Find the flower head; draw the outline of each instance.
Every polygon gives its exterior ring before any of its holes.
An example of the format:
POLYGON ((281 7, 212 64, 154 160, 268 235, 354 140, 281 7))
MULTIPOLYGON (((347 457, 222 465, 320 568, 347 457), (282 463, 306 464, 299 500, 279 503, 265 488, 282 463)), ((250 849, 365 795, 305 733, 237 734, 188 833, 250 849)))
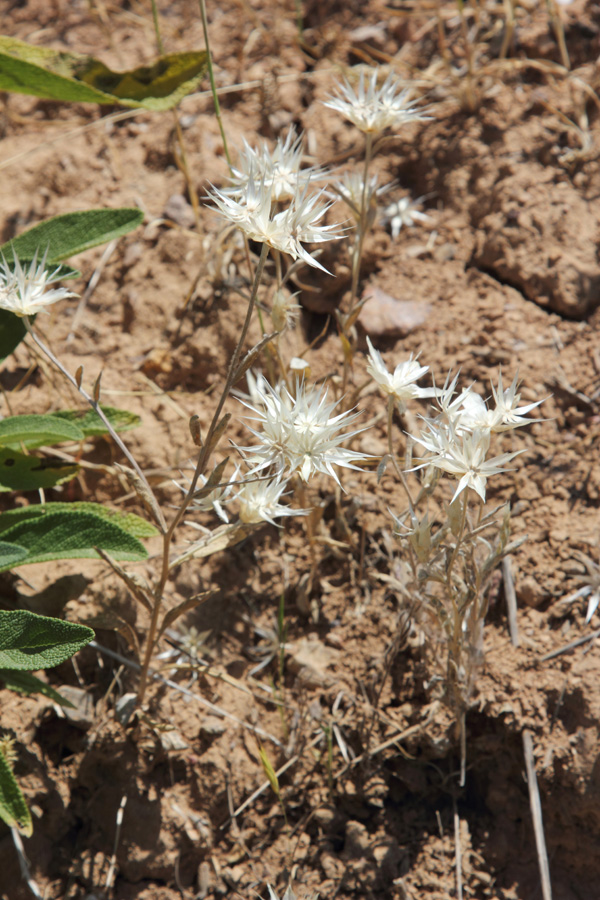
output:
POLYGON ((476 429, 472 431, 458 431, 451 425, 438 427, 432 422, 427 422, 428 431, 419 437, 413 439, 432 455, 420 465, 433 466, 458 478, 459 482, 453 498, 453 502, 465 488, 472 488, 485 502, 487 478, 507 470, 506 465, 523 450, 501 454, 488 460, 486 456, 489 449, 491 434, 489 429, 476 429))
POLYGON ((406 227, 413 227, 416 221, 428 221, 431 217, 420 210, 420 206, 423 198, 419 198, 413 201, 410 197, 406 196, 388 205, 383 212, 383 218, 385 223, 389 223, 392 237, 394 240, 398 237, 403 226, 406 227))
POLYGON ((421 366, 417 360, 411 357, 407 360, 398 364, 392 374, 388 371, 381 355, 373 346, 369 338, 367 338, 369 350, 369 361, 367 369, 384 393, 394 398, 403 408, 408 401, 414 398, 420 398, 431 397, 435 395, 435 388, 421 388, 415 383, 429 370, 429 366, 421 366))
POLYGON ((22 266, 16 254, 11 265, 3 256, 0 265, 0 308, 7 310, 22 318, 35 315, 40 312, 47 312, 46 307, 62 299, 77 295, 64 288, 49 288, 49 286, 60 279, 60 266, 52 272, 46 270, 46 261, 48 250, 37 264, 37 250, 27 269, 22 266))
POLYGON ((527 414, 542 403, 543 399, 524 406, 519 406, 520 396, 517 392, 519 384, 517 373, 509 388, 503 390, 502 375, 500 370, 498 378, 498 388, 491 387, 496 406, 495 411, 495 423, 492 430, 499 432, 508 430, 528 424, 531 420, 526 418, 527 414))
POLYGON ((372 211, 373 221, 376 213, 377 199, 393 187, 392 182, 378 187, 378 176, 374 175, 367 182, 366 189, 363 174, 359 172, 347 172, 331 186, 350 209, 354 218, 359 221, 361 217, 361 210, 363 206, 363 195, 365 208, 372 211))
POLYGON ((293 125, 289 130, 285 140, 278 138, 274 149, 270 152, 265 142, 260 149, 254 149, 244 139, 244 148, 237 167, 233 168, 232 185, 223 192, 234 197, 244 192, 250 179, 264 180, 265 186, 269 188, 272 202, 291 201, 298 191, 302 191, 311 183, 322 177, 323 171, 319 166, 301 169, 302 157, 302 135, 297 136, 293 125))
POLYGON ((270 480, 255 480, 247 482, 240 487, 237 497, 240 506, 239 517, 242 522, 249 524, 257 524, 264 521, 275 524, 274 519, 283 516, 306 515, 311 511, 307 509, 294 509, 279 502, 286 489, 287 481, 278 477, 270 480))
POLYGON ((401 88, 401 83, 391 72, 381 87, 377 87, 379 72, 377 68, 373 69, 365 84, 365 73, 361 67, 357 91, 355 91, 347 80, 337 86, 337 94, 325 103, 326 106, 337 111, 350 121, 362 132, 379 135, 389 128, 396 128, 408 122, 422 120, 429 118, 416 108, 418 101, 409 99, 409 91, 401 88))
POLYGON ((299 258, 311 266, 327 271, 321 264, 314 259, 302 245, 306 243, 318 243, 342 237, 338 225, 318 225, 332 203, 318 204, 324 191, 309 195, 306 189, 295 193, 289 206, 280 212, 272 213, 271 188, 263 176, 259 181, 252 171, 245 187, 236 198, 213 187, 210 196, 218 210, 233 224, 238 227, 251 239, 266 244, 289 255, 295 260, 299 258))
POLYGON ((283 386, 271 387, 265 380, 255 386, 261 401, 254 406, 244 403, 255 415, 251 418, 258 423, 259 428, 249 428, 258 441, 256 445, 240 448, 253 472, 271 468, 279 475, 297 472, 305 482, 317 471, 329 475, 339 482, 334 466, 357 469, 356 462, 364 460, 366 455, 343 447, 342 443, 364 429, 340 433, 345 428, 353 423, 360 414, 349 411, 333 415, 338 402, 327 402, 327 391, 322 387, 307 387, 303 381, 297 382, 295 397, 283 386))

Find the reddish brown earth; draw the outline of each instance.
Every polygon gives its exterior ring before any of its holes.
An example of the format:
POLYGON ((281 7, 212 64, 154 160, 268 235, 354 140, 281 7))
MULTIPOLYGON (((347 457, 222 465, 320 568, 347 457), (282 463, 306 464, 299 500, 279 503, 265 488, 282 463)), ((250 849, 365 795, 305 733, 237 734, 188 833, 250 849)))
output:
MULTIPOLYGON (((519 371, 525 403, 547 396, 532 427, 514 432, 501 449, 526 449, 515 468, 490 484, 490 502, 511 501, 513 535, 529 535, 511 561, 518 602, 519 647, 511 646, 501 577, 493 582, 482 665, 467 722, 467 786, 458 787, 459 746, 451 718, 427 686, 431 673, 418 620, 407 624, 403 600, 376 576, 393 568, 389 511, 403 502, 391 476, 378 489, 374 474, 345 474, 347 535, 336 521, 331 483, 318 483, 315 494, 325 509, 321 556, 312 597, 302 597, 310 555, 302 521, 264 529, 226 554, 188 565, 169 587, 168 605, 210 588, 215 594, 184 621, 209 633, 205 651, 214 666, 195 680, 190 701, 172 688, 152 687, 146 716, 124 727, 115 719, 115 704, 136 686, 136 674, 90 648, 48 675, 52 685, 82 687, 93 703, 86 727, 59 718, 47 701, 1 692, 0 725, 17 739, 17 775, 33 812, 34 835, 24 842, 33 877, 47 899, 104 897, 119 804, 127 797, 117 851, 116 899, 265 897, 267 882, 282 890, 292 874, 299 897, 444 899, 457 896, 455 852, 461 846, 463 897, 526 900, 542 896, 523 757, 523 730, 532 732, 554 896, 558 900, 597 900, 600 881, 600 667, 595 639, 550 660, 543 656, 593 632, 597 619, 585 625, 585 600, 562 606, 559 600, 582 584, 582 552, 599 565, 600 429, 599 106, 600 10, 581 0, 561 9, 572 72, 564 69, 545 3, 518 6, 514 43, 505 62, 498 59, 504 32, 503 7, 480 2, 465 11, 475 73, 469 90, 460 20, 454 3, 442 3, 443 45, 433 3, 306 3, 304 49, 298 45, 293 4, 225 1, 208 9, 218 86, 240 85, 220 99, 231 148, 277 136, 292 123, 305 131, 311 161, 350 167, 363 159, 358 133, 321 104, 341 70, 361 62, 387 64, 414 83, 431 107, 432 118, 388 141, 375 162, 382 181, 395 180, 423 204, 432 220, 392 238, 379 221, 367 243, 362 283, 420 307, 423 321, 404 338, 376 339, 390 366, 416 351, 441 383, 450 368, 487 388, 500 366, 508 381, 519 371), (282 593, 288 632, 283 683, 275 660, 251 678, 261 637, 252 627, 273 628, 282 593), (291 763, 280 779, 282 804, 266 789, 232 820, 231 814, 265 783, 254 726, 272 735, 261 742, 275 768, 291 763), (348 768, 335 740, 328 759, 326 734, 335 722, 358 761, 348 768), (285 708, 281 715, 267 694, 274 682, 285 708), (207 700, 240 721, 211 713, 207 700)), ((1 156, 3 187, 2 241, 52 214, 98 206, 141 206, 146 224, 119 242, 84 310, 71 300, 54 308, 44 333, 71 371, 83 364, 88 385, 103 371, 104 400, 140 413, 143 425, 126 438, 166 504, 177 498, 170 482, 193 455, 188 416, 207 422, 242 323, 245 258, 204 205, 194 221, 171 113, 137 113, 113 120, 111 111, 3 95, 1 156)), ((154 58, 151 12, 139 3, 5 2, 4 29, 35 44, 97 55, 114 68, 132 67, 154 58)), ((100 562, 23 568, 24 581, 5 582, 5 608, 62 576, 86 575, 63 610, 69 618, 95 624, 98 643, 134 659, 134 651, 116 625, 125 618, 143 638, 147 618, 100 562)), ((327 257, 337 279, 306 274, 319 291, 303 295, 306 311, 287 348, 308 358, 316 378, 341 372, 342 350, 334 327, 306 351, 348 291, 348 251, 341 241, 327 257)), ((184 99, 179 110, 191 180, 202 200, 209 183, 224 184, 228 167, 207 90, 184 99)), ((44 412, 80 402, 45 363, 24 380, 32 352, 22 345, 2 369, 2 413, 44 412)), ((191 2, 162 3, 161 26, 168 51, 203 47, 198 11, 191 2)), ((61 497, 94 499, 137 510, 125 486, 104 469, 88 469, 61 497)), ((21 877, 9 831, 0 825, 0 897, 12 900, 32 896, 21 877)), ((385 453, 384 403, 374 391, 362 402, 381 417, 361 448, 385 453)), ((119 456, 106 441, 96 441, 85 458, 104 467, 119 456)), ((102 247, 75 260, 87 282, 102 258, 102 247)), ((366 372, 361 343, 354 378, 358 385, 366 372)), ((240 421, 228 436, 245 443, 240 421)), ((153 572, 153 558, 138 571, 153 572)))

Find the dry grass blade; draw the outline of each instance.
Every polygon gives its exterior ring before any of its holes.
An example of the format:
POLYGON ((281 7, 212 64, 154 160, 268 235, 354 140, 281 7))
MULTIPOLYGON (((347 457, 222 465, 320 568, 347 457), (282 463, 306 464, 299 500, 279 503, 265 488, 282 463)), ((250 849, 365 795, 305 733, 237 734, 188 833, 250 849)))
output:
POLYGON ((510 558, 506 556, 502 562, 502 567, 505 597, 507 608, 509 630, 512 646, 519 647, 519 636, 517 618, 517 603, 510 558))
POLYGON ((533 822, 539 866, 543 900, 552 900, 552 896, 549 867, 543 825, 542 811, 533 752, 533 742, 531 734, 528 730, 524 730, 522 735, 532 818, 533 822))

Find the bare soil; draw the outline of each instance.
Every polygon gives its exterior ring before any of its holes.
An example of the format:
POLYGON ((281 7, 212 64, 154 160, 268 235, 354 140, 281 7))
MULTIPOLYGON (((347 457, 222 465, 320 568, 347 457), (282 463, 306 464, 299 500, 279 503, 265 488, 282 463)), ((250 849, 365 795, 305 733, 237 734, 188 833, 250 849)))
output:
MULTIPOLYGON (((393 572, 390 509, 403 502, 391 475, 378 488, 374 472, 345 474, 347 530, 336 518, 332 484, 316 486, 326 536, 311 597, 303 591, 311 559, 302 521, 264 529, 226 554, 190 564, 169 587, 168 605, 210 589, 214 593, 184 620, 207 635, 202 652, 210 660, 191 684, 192 697, 154 683, 145 716, 122 726, 115 713, 121 696, 136 689, 136 672, 90 647, 47 675, 52 685, 81 688, 92 701, 84 722, 61 717, 46 700, 0 692, 0 725, 17 739, 17 775, 34 815, 34 835, 24 843, 32 874, 46 900, 104 897, 121 799, 127 797, 116 845, 116 878, 111 895, 118 900, 265 896, 267 882, 282 891, 292 875, 298 897, 445 899, 457 896, 456 853, 460 848, 463 897, 526 900, 542 896, 523 754, 523 731, 532 733, 551 876, 556 900, 596 900, 600 894, 599 659, 594 620, 585 623, 586 602, 559 603, 583 583, 582 552, 600 565, 600 326, 599 7, 584 0, 559 8, 572 70, 565 69, 546 3, 517 7, 514 41, 501 61, 505 9, 485 2, 464 9, 473 75, 470 80, 457 5, 429 3, 382 2, 304 3, 304 44, 298 42, 293 3, 225 1, 208 9, 218 85, 223 117, 230 147, 274 138, 292 124, 305 131, 310 161, 350 169, 362 160, 363 142, 352 127, 321 104, 344 67, 361 63, 389 65, 414 83, 431 107, 431 117, 388 141, 375 160, 380 179, 400 184, 390 196, 422 197, 430 221, 392 237, 379 220, 367 243, 361 285, 419 305, 422 322, 405 336, 382 335, 376 341, 390 366, 417 351, 441 384, 450 368, 486 392, 500 365, 507 384, 518 370, 525 403, 547 396, 533 426, 511 434, 502 449, 525 449, 514 469, 490 483, 490 503, 512 503, 512 533, 529 537, 511 559, 518 603, 519 646, 511 644, 501 573, 493 583, 481 668, 467 722, 467 786, 458 788, 459 742, 452 718, 435 694, 422 628, 410 619, 401 597, 376 575, 393 572), (282 675, 276 656, 252 676, 265 631, 274 630, 282 594, 288 635, 282 675), (260 746, 281 774, 281 804, 265 783, 260 746), (544 658, 580 637, 591 638, 570 652, 544 658)), ((172 481, 195 454, 187 423, 193 413, 207 424, 243 319, 247 270, 242 252, 203 203, 209 183, 224 185, 228 169, 210 95, 205 90, 185 99, 176 113, 184 135, 187 166, 202 205, 195 221, 172 113, 116 112, 4 94, 2 107, 3 241, 52 214, 100 206, 141 206, 146 224, 119 242, 108 260, 98 248, 73 261, 82 269, 81 292, 98 266, 102 274, 85 307, 67 300, 43 323, 46 338, 72 372, 83 364, 88 385, 103 371, 103 401, 140 413, 143 424, 126 439, 166 504, 176 502, 172 481)), ((122 70, 155 57, 151 12, 139 3, 8 2, 3 17, 5 32, 38 45, 89 53, 122 70)), ((3 585, 3 602, 94 624, 99 645, 135 660, 132 631, 143 637, 147 617, 100 562, 29 567, 3 585), (60 575, 62 594, 34 598, 60 575)), ((306 273, 317 292, 303 292, 303 320, 288 341, 289 353, 306 356, 317 379, 342 371, 340 338, 326 315, 348 299, 348 244, 340 241, 325 259, 337 278, 306 273)), ((23 344, 1 372, 3 413, 43 412, 80 403, 45 362, 31 368, 32 352, 23 344)), ((92 499, 139 511, 136 501, 105 467, 120 457, 107 441, 97 440, 85 455, 90 467, 59 498, 92 499)), ((161 3, 161 27, 168 52, 204 46, 198 9, 190 2, 161 3)), ((0 824, 0 896, 5 900, 30 898, 8 830, 0 824)), ((374 390, 362 400, 370 415, 382 414, 360 449, 379 455, 385 452, 384 403, 374 390)), ((244 444, 248 435, 238 418, 227 436, 244 444)), ((365 380, 364 343, 356 361, 355 384, 365 380)), ((172 676, 185 687, 190 675, 172 676)))

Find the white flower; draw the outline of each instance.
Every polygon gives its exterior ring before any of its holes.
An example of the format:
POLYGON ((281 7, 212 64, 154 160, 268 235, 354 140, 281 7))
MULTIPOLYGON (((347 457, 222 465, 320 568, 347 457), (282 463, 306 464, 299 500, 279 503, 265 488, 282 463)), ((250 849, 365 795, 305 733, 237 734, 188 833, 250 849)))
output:
MULTIPOLYGON (((199 487, 194 498, 190 504, 190 510, 194 510, 204 512, 214 511, 221 520, 225 523, 229 523, 229 518, 223 506, 234 498, 232 496, 233 489, 239 480, 240 468, 236 466, 228 482, 214 488, 202 496, 202 487, 199 487)), ((173 483, 186 495, 189 488, 175 481, 173 483)), ((200 481, 202 486, 206 485, 208 480, 205 475, 200 475, 200 481)), ((186 522, 194 527, 196 523, 186 522)), ((189 485, 189 479, 186 479, 189 485)))
POLYGON ((433 397, 436 393, 434 388, 421 388, 415 382, 419 379, 428 371, 430 367, 420 365, 418 361, 412 357, 396 366, 393 375, 388 371, 380 353, 374 348, 369 338, 367 338, 369 350, 369 361, 367 369, 384 393, 394 397, 403 408, 410 399, 417 398, 433 397))
POLYGON ((210 196, 218 209, 230 222, 241 229, 251 239, 268 245, 291 256, 294 260, 300 258, 311 266, 328 271, 303 248, 302 243, 318 243, 342 237, 338 225, 317 225, 330 208, 331 202, 319 205, 323 190, 311 196, 305 191, 296 193, 287 209, 273 214, 272 209, 270 187, 263 178, 258 182, 252 172, 242 193, 236 198, 213 187, 210 196))
POLYGON ((302 308, 296 301, 298 293, 290 294, 283 289, 279 289, 273 296, 271 310, 271 317, 275 330, 283 332, 284 330, 294 328, 296 323, 300 316, 302 308))
POLYGON ((454 423, 458 431, 466 430, 473 431, 477 429, 482 430, 497 430, 496 427, 499 423, 499 419, 496 410, 490 410, 480 395, 471 390, 463 394, 460 405, 455 414, 454 423))
POLYGON ((419 210, 423 197, 413 201, 410 197, 406 196, 388 205, 383 212, 383 217, 385 224, 389 223, 392 237, 394 240, 398 237, 402 227, 413 227, 416 221, 428 221, 431 217, 419 210))
POLYGON ((258 480, 250 481, 242 485, 236 497, 240 505, 239 514, 240 520, 247 524, 257 524, 263 521, 275 524, 274 519, 283 516, 306 515, 311 511, 307 509, 294 509, 286 505, 278 503, 287 485, 287 481, 280 478, 269 480, 258 480))
POLYGON ((253 148, 244 140, 244 147, 238 166, 233 169, 233 184, 223 192, 234 197, 245 192, 249 179, 254 178, 264 182, 270 190, 270 194, 272 202, 291 201, 298 191, 302 191, 311 183, 323 176, 323 171, 319 166, 301 169, 302 155, 302 135, 297 136, 294 127, 291 126, 284 141, 279 138, 274 149, 270 152, 265 142, 259 150, 253 148))
POLYGON ((339 402, 326 403, 327 391, 322 387, 308 387, 302 382, 297 382, 295 398, 283 385, 274 388, 264 382, 255 388, 260 397, 260 402, 254 406, 244 403, 255 413, 254 420, 259 423, 260 429, 249 428, 259 443, 240 449, 255 472, 272 467, 278 475, 297 473, 305 481, 318 472, 330 475, 340 484, 334 466, 358 469, 354 463, 365 459, 365 454, 342 447, 341 444, 364 429, 357 429, 340 435, 341 430, 354 422, 359 414, 350 411, 332 415, 339 402))
POLYGON ((431 465, 460 479, 453 498, 453 502, 465 488, 471 488, 485 501, 486 482, 488 477, 507 470, 505 465, 524 450, 504 453, 486 461, 486 455, 489 449, 491 433, 489 429, 477 429, 472 432, 465 431, 459 432, 453 427, 436 427, 434 423, 427 422, 428 434, 413 439, 433 455, 418 467, 431 465))
POLYGON ((543 402, 542 400, 523 406, 518 406, 520 395, 516 392, 519 385, 517 374, 508 389, 503 389, 501 370, 498 379, 498 388, 492 387, 493 396, 496 405, 494 431, 500 432, 528 424, 531 420, 524 417, 543 402))
POLYGON ((37 260, 37 250, 27 270, 22 266, 16 254, 11 265, 3 256, 0 265, 0 308, 7 310, 20 317, 33 316, 40 312, 47 312, 46 307, 62 299, 77 295, 64 288, 56 288, 48 289, 49 285, 54 283, 60 279, 60 266, 52 272, 46 271, 47 250, 38 265, 37 260))
POLYGON ((409 99, 409 91, 401 89, 400 82, 391 72, 381 87, 377 87, 379 72, 378 68, 372 69, 366 88, 364 71, 361 67, 359 78, 358 88, 355 92, 347 80, 337 86, 338 94, 325 103, 326 106, 337 111, 350 121, 363 133, 380 134, 389 128, 395 128, 408 122, 427 119, 422 110, 414 109, 419 101, 409 99))
POLYGON ((378 176, 374 175, 367 181, 366 190, 363 174, 359 172, 347 172, 331 186, 349 207, 355 219, 360 220, 364 197, 364 205, 367 210, 376 210, 377 199, 393 187, 392 183, 378 187, 378 176))

